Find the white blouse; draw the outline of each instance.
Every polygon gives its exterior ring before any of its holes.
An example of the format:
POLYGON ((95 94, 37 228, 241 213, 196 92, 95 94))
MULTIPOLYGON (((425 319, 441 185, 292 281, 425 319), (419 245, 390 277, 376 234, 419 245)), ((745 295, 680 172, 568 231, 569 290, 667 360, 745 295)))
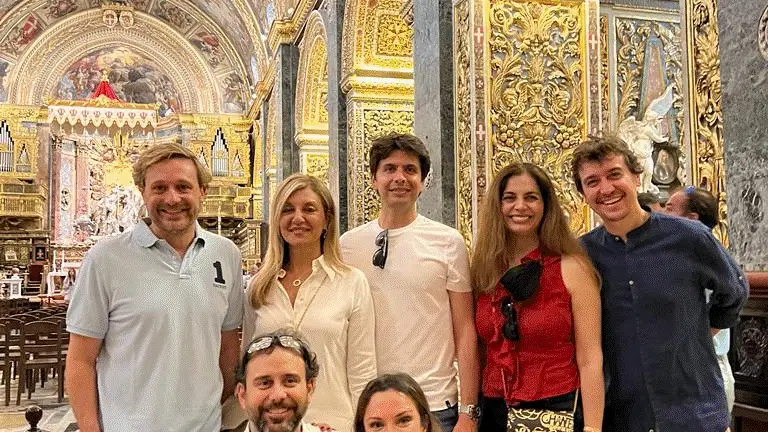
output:
POLYGON ((311 274, 300 287, 293 306, 286 291, 276 279, 267 295, 265 304, 257 309, 253 309, 246 300, 243 327, 243 340, 245 345, 259 335, 287 328, 293 328, 307 341, 311 349, 316 353, 320 369, 315 390, 304 420, 311 423, 325 423, 342 432, 351 431, 357 401, 366 384, 377 375, 375 355, 375 318, 373 302, 366 278, 360 270, 353 268, 346 272, 338 272, 326 264, 322 255, 313 262, 311 274))

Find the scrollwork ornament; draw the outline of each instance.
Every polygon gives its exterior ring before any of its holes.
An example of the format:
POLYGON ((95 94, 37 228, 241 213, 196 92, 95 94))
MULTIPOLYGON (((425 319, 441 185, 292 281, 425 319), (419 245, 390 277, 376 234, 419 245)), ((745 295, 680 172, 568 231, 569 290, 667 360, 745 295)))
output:
POLYGON ((469 0, 463 0, 454 6, 454 53, 455 71, 454 76, 456 92, 455 97, 455 114, 456 157, 457 171, 456 175, 457 187, 457 213, 458 229, 464 238, 468 248, 471 248, 473 233, 472 221, 473 199, 472 145, 471 141, 472 131, 471 92, 471 46, 472 34, 470 22, 470 9, 469 0))
MULTIPOLYGON (((724 159, 719 46, 716 0, 695 0, 686 3, 686 14, 689 18, 689 50, 692 67, 692 81, 689 87, 689 95, 692 114, 693 172, 693 183, 710 191, 718 199, 721 216, 726 214, 726 197, 724 159)), ((726 218, 721 218, 721 223, 714 232, 720 241, 727 247, 728 243, 726 218)))
POLYGON ((585 24, 581 20, 583 4, 546 5, 537 3, 520 3, 507 0, 492 3, 490 13, 491 34, 489 42, 491 51, 491 100, 490 119, 493 126, 491 148, 491 172, 495 173, 509 163, 519 161, 531 162, 545 168, 553 178, 557 187, 570 216, 572 229, 585 232, 589 225, 581 198, 569 180, 569 160, 574 148, 580 143, 585 133, 583 85, 585 48, 580 44, 585 24))

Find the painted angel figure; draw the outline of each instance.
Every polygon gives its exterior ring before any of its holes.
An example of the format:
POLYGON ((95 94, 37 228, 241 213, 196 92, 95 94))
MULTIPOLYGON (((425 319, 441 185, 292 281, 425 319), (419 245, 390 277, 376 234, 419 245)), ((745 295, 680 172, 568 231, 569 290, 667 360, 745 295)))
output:
POLYGON ((659 193, 658 187, 652 183, 652 179, 654 167, 653 158, 653 143, 663 143, 668 141, 669 137, 662 135, 659 129, 660 122, 672 106, 673 98, 672 86, 668 85, 663 94, 649 103, 642 121, 637 120, 632 115, 620 123, 618 130, 618 136, 625 141, 637 157, 644 171, 640 176, 639 192, 648 192, 659 193))

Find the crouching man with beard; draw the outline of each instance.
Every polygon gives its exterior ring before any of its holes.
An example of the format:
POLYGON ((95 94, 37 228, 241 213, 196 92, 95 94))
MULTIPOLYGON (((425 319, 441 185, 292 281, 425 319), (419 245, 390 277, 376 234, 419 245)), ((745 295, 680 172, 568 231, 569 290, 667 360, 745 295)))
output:
POLYGON ((248 416, 248 422, 245 432, 320 432, 320 428, 302 421, 313 395, 319 370, 316 356, 305 342, 290 330, 279 331, 256 337, 247 347, 237 370, 237 382, 235 391, 240 405, 248 416))

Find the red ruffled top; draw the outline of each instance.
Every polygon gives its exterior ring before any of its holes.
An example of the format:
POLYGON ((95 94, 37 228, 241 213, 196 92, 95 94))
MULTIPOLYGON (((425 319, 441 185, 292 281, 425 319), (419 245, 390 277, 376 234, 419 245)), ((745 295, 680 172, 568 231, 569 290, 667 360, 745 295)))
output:
POLYGON ((486 347, 485 366, 482 375, 483 396, 501 398, 512 404, 523 401, 533 401, 560 395, 573 391, 579 387, 579 378, 575 355, 574 327, 570 296, 562 279, 560 256, 541 256, 540 250, 536 249, 524 257, 522 262, 541 259, 543 266, 540 286, 534 295, 524 302, 516 303, 520 341, 512 341, 505 338, 502 329, 506 320, 501 311, 501 301, 510 294, 501 284, 497 284, 494 292, 478 297, 475 322, 478 335, 486 347))

